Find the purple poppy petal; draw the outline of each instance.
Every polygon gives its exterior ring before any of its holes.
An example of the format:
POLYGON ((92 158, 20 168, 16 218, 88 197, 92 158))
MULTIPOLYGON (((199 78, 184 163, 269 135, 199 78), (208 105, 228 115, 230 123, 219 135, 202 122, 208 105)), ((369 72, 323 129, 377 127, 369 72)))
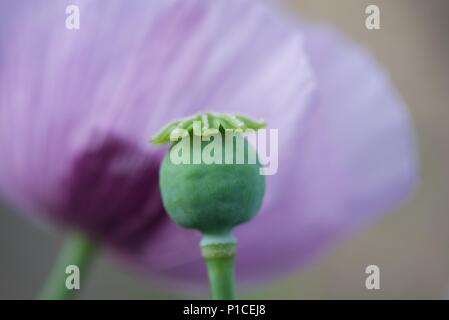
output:
MULTIPOLYGON (((254 220, 238 229, 236 233, 239 243, 237 261, 238 280, 256 280, 274 273, 288 270, 310 258, 325 245, 398 204, 401 199, 411 191, 416 178, 416 156, 410 120, 401 100, 396 93, 385 73, 366 51, 356 46, 331 29, 320 26, 303 27, 306 49, 317 77, 317 91, 310 110, 305 119, 294 119, 297 123, 295 134, 284 134, 280 126, 279 169, 277 175, 267 177, 267 193, 261 212, 254 220)), ((140 255, 143 264, 167 276, 187 280, 206 279, 204 268, 198 253, 192 255, 197 245, 197 238, 190 238, 189 232, 171 225, 158 229, 152 244, 148 246, 146 256, 140 255)))

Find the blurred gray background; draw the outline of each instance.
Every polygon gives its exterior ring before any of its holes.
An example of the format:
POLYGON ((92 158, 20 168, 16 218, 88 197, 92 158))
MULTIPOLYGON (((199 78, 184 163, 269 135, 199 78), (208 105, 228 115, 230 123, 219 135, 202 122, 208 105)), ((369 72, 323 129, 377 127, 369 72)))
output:
MULTIPOLYGON (((388 215, 376 224, 371 226, 325 250, 315 261, 294 273, 262 286, 240 293, 241 298, 302 299, 317 298, 404 299, 415 298, 436 299, 449 297, 449 144, 447 140, 449 136, 449 60, 449 18, 449 0, 397 0, 393 1, 331 0, 290 0, 287 5, 292 11, 308 18, 334 24, 339 29, 369 48, 380 62, 390 71, 394 82, 409 106, 415 123, 420 150, 422 178, 420 188, 416 195, 398 211, 388 215), (370 4, 377 4, 381 10, 381 30, 371 31, 365 28, 365 7, 370 4), (365 267, 371 264, 377 264, 381 270, 381 289, 368 291, 365 287, 365 267)), ((12 210, 0 205, 0 299, 13 299, 34 298, 55 258, 62 239, 61 235, 40 230, 12 210)), ((126 273, 106 257, 101 256, 95 264, 89 281, 79 298, 115 299, 178 298, 207 298, 207 294, 179 295, 155 284, 126 273)))

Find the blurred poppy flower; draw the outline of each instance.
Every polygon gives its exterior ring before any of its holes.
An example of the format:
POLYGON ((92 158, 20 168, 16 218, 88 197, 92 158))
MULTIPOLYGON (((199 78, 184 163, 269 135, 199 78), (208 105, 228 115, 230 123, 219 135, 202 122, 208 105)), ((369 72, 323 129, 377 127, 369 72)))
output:
POLYGON ((1 3, 0 36, 0 190, 4 197, 31 217, 43 218, 69 229, 80 229, 127 259, 131 263, 157 276, 188 280, 207 279, 198 247, 199 233, 179 228, 169 220, 163 209, 158 188, 158 170, 163 150, 148 144, 149 137, 169 120, 204 110, 237 112, 265 119, 271 128, 279 128, 279 167, 276 175, 267 176, 265 199, 260 213, 254 221, 237 229, 238 242, 237 271, 241 280, 260 279, 295 267, 328 243, 397 204, 410 190, 415 179, 415 152, 409 117, 388 78, 367 53, 328 27, 300 24, 286 17, 266 3, 244 0, 107 1, 75 1, 80 9, 80 30, 68 30, 65 26, 65 4, 59 1, 6 0, 1 3))

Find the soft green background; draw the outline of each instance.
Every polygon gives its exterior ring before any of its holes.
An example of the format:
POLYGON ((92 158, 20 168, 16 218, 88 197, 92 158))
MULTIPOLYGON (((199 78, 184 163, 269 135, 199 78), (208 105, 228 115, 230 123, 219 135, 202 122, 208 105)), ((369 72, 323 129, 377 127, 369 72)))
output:
MULTIPOLYGON (((332 0, 291 0, 288 4, 292 10, 307 17, 332 23, 355 39, 370 48, 376 57, 390 70, 392 78, 410 107, 417 129, 422 165, 422 179, 420 189, 416 196, 396 213, 390 215, 373 225, 325 250, 315 261, 296 273, 240 295, 246 298, 358 298, 367 299, 390 298, 440 298, 449 296, 449 144, 447 140, 449 136, 449 66, 448 62, 449 52, 448 20, 449 0, 396 0, 392 1, 332 0), (376 263, 381 269, 381 291, 369 291, 364 288, 365 266, 376 263), (382 30, 370 31, 364 27, 365 7, 370 4, 380 5, 382 30)), ((29 222, 5 208, 0 208, 0 298, 32 298, 38 289, 54 259, 61 241, 59 236, 38 229, 29 222)), ((105 257, 101 257, 95 266, 90 281, 82 293, 81 298, 172 298, 207 297, 203 295, 177 295, 126 273, 105 257)))

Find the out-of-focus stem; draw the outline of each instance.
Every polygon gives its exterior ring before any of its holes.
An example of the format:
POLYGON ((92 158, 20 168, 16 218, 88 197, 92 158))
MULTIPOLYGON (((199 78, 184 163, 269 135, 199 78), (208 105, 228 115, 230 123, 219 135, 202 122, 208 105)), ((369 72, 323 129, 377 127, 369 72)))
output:
MULTIPOLYGON (((80 290, 67 288, 66 282, 70 274, 66 274, 67 267, 71 265, 75 266, 79 268, 79 275, 81 279, 85 279, 94 255, 94 245, 88 238, 80 234, 73 234, 66 239, 55 264, 44 286, 39 295, 39 299, 50 300, 59 300, 72 298, 80 290)), ((81 287, 83 282, 79 283, 81 287)))

